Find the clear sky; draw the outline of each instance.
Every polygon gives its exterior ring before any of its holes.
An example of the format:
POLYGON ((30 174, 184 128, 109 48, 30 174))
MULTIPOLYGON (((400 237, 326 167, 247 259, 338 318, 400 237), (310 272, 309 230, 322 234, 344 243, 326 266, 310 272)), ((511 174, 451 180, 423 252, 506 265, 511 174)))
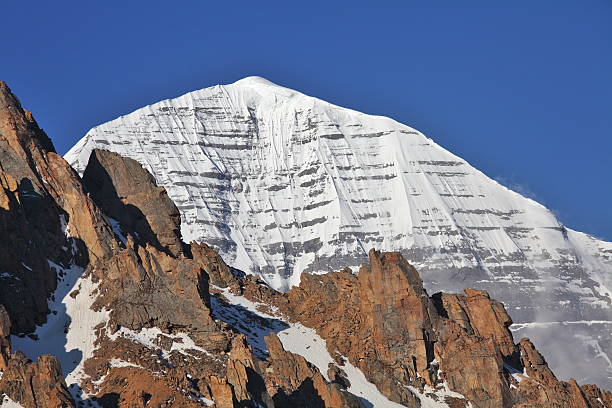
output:
POLYGON ((413 126, 492 177, 534 198, 553 210, 567 226, 612 241, 612 1, 603 0, 432 1, 428 2, 290 1, 76 1, 7 1, 2 4, 0 28, 0 79, 5 79, 53 140, 59 153, 64 153, 92 127, 147 104, 220 83, 228 83, 254 74, 327 101, 368 113, 384 115, 413 126))

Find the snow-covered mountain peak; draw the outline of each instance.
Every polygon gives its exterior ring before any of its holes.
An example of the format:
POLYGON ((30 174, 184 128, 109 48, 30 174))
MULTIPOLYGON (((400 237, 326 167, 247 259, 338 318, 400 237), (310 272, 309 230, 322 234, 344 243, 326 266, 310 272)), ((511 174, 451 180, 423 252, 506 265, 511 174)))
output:
MULTIPOLYGON (((243 100, 252 108, 265 111, 271 108, 280 109, 289 114, 293 111, 301 109, 315 111, 320 115, 324 115, 336 122, 336 126, 340 126, 358 121, 361 126, 372 128, 380 126, 390 126, 415 132, 415 130, 388 117, 368 114, 336 105, 320 99, 274 83, 264 78, 257 76, 248 76, 233 83, 225 85, 217 85, 227 91, 230 97, 243 100)), ((212 88, 206 88, 195 92, 205 92, 212 88)))
POLYGON ((230 85, 241 86, 261 86, 259 85, 269 86, 280 87, 280 86, 262 77, 256 76, 248 76, 237 81, 230 85))
MULTIPOLYGON (((315 98, 310 97, 291 89, 276 84, 264 78, 256 76, 249 76, 230 84, 220 86, 236 104, 240 104, 241 100, 245 102, 248 108, 252 109, 267 110, 274 106, 286 104, 290 99, 292 104, 298 104, 302 105, 315 103, 315 98)), ((208 88, 200 91, 206 92, 208 88)))
MULTIPOLYGON (((575 321, 584 322, 564 329, 565 342, 579 347, 585 343, 574 330, 590 337, 612 328, 612 245, 565 228, 549 210, 534 201, 509 190, 415 130, 388 118, 368 115, 334 105, 256 77, 248 77, 232 84, 211 87, 153 104, 93 129, 66 154, 66 159, 81 173, 93 148, 107 149, 137 160, 165 187, 181 212, 183 238, 212 244, 230 265, 260 276, 275 288, 283 290, 299 283, 301 273, 334 270, 347 266, 358 268, 371 248, 401 252, 421 272, 429 291, 456 290, 469 286, 488 290, 494 297, 506 303, 514 320, 519 323, 575 321)), ((612 367, 606 354, 612 351, 612 342, 607 335, 595 340, 603 369, 609 369, 612 384, 612 367)), ((564 355, 549 351, 552 360, 564 355)))

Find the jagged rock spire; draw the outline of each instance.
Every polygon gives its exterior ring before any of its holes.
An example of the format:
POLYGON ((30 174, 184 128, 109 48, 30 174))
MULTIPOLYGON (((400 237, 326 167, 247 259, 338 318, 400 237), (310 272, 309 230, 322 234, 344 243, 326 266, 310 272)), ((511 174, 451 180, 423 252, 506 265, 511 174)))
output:
POLYGON ((49 152, 54 152, 55 150, 50 138, 46 134, 38 125, 30 112, 22 108, 21 103, 4 81, 0 81, 0 142, 5 142, 17 151, 24 152, 31 148, 30 143, 33 143, 42 149, 49 152))

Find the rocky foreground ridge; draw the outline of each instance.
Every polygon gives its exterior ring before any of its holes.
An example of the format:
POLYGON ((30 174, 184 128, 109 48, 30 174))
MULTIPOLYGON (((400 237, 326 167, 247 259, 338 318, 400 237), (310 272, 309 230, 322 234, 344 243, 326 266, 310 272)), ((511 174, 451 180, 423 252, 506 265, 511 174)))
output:
POLYGON ((466 289, 464 294, 427 294, 417 271, 398 253, 369 252, 369 261, 357 273, 347 270, 319 275, 303 274, 300 285, 284 293, 274 291, 262 281, 230 268, 213 249, 204 244, 182 243, 179 211, 153 177, 135 161, 104 150, 94 150, 82 178, 54 151, 50 140, 4 84, 0 83, 0 396, 3 406, 44 407, 170 407, 612 407, 612 394, 597 387, 558 380, 529 339, 515 344, 508 327, 512 322, 503 305, 481 290, 466 289))

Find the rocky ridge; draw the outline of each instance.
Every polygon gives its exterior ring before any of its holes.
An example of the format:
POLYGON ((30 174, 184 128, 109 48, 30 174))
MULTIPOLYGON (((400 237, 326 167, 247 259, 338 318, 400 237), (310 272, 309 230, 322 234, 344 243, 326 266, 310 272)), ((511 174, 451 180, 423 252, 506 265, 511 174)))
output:
POLYGON ((391 400, 408 407, 421 406, 422 401, 413 390, 425 392, 446 387, 462 396, 446 398, 447 404, 480 407, 608 406, 612 394, 602 391, 594 398, 590 391, 593 386, 579 387, 574 379, 567 382, 559 381, 531 342, 525 338, 515 345, 509 327, 513 323, 502 304, 490 298, 486 291, 466 288, 465 295, 437 293, 429 298, 416 271, 399 253, 380 253, 372 249, 369 254, 370 263, 362 266, 356 275, 348 270, 320 275, 305 274, 299 286, 282 295, 270 291, 267 287, 250 282, 242 287, 243 296, 265 304, 272 304, 288 316, 314 329, 325 340, 329 352, 341 356, 360 369, 377 388, 391 400))
POLYGON ((369 261, 355 274, 348 270, 318 275, 304 274, 300 285, 285 293, 276 292, 258 278, 230 268, 215 250, 205 244, 182 243, 177 207, 138 162, 107 151, 94 151, 83 180, 47 144, 43 134, 4 84, 0 84, 3 119, 10 112, 9 125, 0 126, 0 180, 8 180, 3 186, 4 202, 0 235, 16 234, 17 240, 0 239, 3 246, 0 321, 0 401, 27 407, 93 406, 112 407, 178 406, 255 407, 534 407, 611 407, 612 394, 596 387, 557 380, 539 352, 526 338, 516 345, 508 328, 512 321, 501 303, 491 300, 485 291, 468 289, 465 295, 436 294, 429 296, 417 271, 398 253, 369 252, 369 261), (35 304, 22 307, 31 298, 38 298, 35 304), (41 252, 26 252, 34 244, 41 252), (17 282, 9 291, 5 282, 17 282))

